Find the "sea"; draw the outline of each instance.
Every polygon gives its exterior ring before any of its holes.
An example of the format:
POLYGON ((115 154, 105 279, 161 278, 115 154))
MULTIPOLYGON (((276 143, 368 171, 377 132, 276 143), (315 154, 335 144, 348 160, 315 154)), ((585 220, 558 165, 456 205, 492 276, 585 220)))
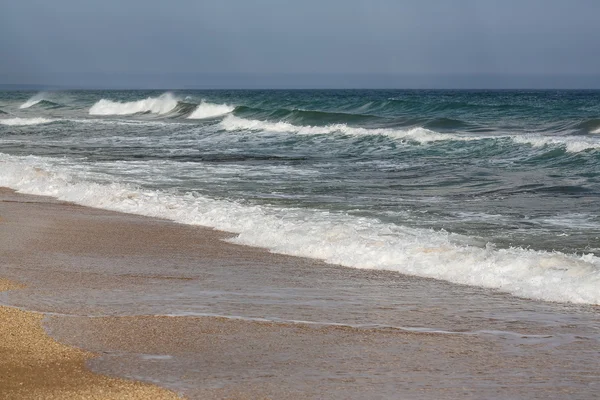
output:
POLYGON ((82 90, 43 92, 0 91, 0 185, 25 193, 50 196, 82 205, 167 219, 184 224, 207 226, 234 234, 231 242, 264 248, 274 253, 312 258, 348 268, 386 271, 475 287, 522 298, 562 303, 600 305, 600 91, 370 90, 243 90, 101 91, 82 90))

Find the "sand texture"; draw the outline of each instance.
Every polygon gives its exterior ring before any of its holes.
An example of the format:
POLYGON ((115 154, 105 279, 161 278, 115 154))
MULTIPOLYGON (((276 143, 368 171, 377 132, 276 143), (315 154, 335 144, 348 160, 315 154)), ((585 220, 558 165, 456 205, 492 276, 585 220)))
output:
MULTIPOLYGON (((176 399, 181 398, 172 392, 152 385, 94 374, 86 368, 86 362, 94 357, 94 354, 61 344, 50 338, 42 327, 43 314, 23 311, 15 308, 0 307, 0 398, 4 400, 17 400, 38 399, 51 400, 65 399, 80 400, 89 399, 100 400, 121 399, 125 400, 176 399)), ((23 286, 0 278, 0 291, 19 289, 23 286)))

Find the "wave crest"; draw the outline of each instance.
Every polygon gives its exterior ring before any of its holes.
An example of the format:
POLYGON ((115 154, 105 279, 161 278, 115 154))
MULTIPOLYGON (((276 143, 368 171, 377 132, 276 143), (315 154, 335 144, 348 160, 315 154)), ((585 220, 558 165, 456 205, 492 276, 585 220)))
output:
POLYGON ((243 130, 256 131, 264 131, 280 133, 293 133, 306 135, 339 134, 354 136, 363 136, 372 135, 385 136, 395 139, 423 143, 446 141, 468 141, 509 139, 518 144, 526 144, 535 147, 552 146, 564 148, 567 152, 576 153, 588 150, 600 150, 600 141, 596 138, 587 138, 579 136, 547 136, 536 134, 510 135, 494 135, 482 136, 447 133, 441 133, 421 127, 405 129, 352 127, 345 124, 334 124, 323 126, 300 126, 281 121, 275 122, 245 119, 230 115, 221 122, 221 127, 227 131, 239 131, 243 130))
POLYGON ((129 115, 143 113, 164 114, 168 113, 177 107, 178 101, 172 93, 165 93, 157 97, 151 97, 141 100, 129 102, 120 102, 102 99, 97 102, 90 108, 89 113, 91 115, 129 115))
POLYGON ((225 104, 215 104, 202 101, 196 108, 187 118, 190 119, 205 119, 212 118, 223 115, 228 114, 234 111, 235 107, 225 104))
POLYGON ((300 126, 291 124, 287 122, 274 122, 255 120, 250 120, 233 116, 227 116, 221 123, 221 127, 228 131, 246 130, 257 131, 263 131, 283 133, 294 133, 303 135, 340 134, 352 136, 360 136, 375 135, 386 136, 397 139, 411 140, 422 143, 434 141, 453 140, 473 140, 469 137, 459 138, 459 136, 450 134, 442 134, 425 128, 417 127, 404 130, 384 128, 371 128, 351 127, 345 124, 334 124, 323 126, 300 126))
POLYGON ((52 123, 58 120, 52 119, 36 117, 38 118, 21 118, 15 117, 17 118, 0 119, 0 125, 11 126, 21 126, 36 125, 52 123))
POLYGON ((547 136, 528 134, 530 135, 514 136, 510 138, 516 143, 523 144, 529 144, 534 147, 556 146, 564 148, 567 152, 576 153, 588 150, 600 149, 600 142, 595 138, 589 138, 578 136, 547 136))
POLYGON ((46 93, 39 93, 33 96, 24 103, 19 106, 20 109, 26 109, 31 107, 45 100, 46 100, 46 93))

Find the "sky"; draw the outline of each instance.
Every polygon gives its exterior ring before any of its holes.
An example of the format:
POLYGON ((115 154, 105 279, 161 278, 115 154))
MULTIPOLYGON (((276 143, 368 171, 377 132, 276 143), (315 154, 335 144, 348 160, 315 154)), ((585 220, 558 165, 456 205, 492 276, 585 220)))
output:
POLYGON ((76 87, 185 88, 317 87, 484 88, 520 87, 527 88, 549 87, 600 88, 600 0, 210 0, 110 0, 94 1, 68 0, 6 0, 0 9, 0 84, 58 85, 76 87))

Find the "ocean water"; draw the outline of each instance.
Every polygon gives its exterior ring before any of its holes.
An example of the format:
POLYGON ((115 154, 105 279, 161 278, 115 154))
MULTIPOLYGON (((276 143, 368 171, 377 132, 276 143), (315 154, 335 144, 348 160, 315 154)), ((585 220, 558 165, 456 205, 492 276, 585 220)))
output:
POLYGON ((235 233, 234 242, 267 248, 277 253, 310 257, 354 268, 392 271, 496 290, 531 299, 600 305, 600 91, 298 91, 289 91, 138 91, 0 92, 0 184, 27 193, 47 195, 89 206, 171 219, 179 223, 204 225, 235 233))

